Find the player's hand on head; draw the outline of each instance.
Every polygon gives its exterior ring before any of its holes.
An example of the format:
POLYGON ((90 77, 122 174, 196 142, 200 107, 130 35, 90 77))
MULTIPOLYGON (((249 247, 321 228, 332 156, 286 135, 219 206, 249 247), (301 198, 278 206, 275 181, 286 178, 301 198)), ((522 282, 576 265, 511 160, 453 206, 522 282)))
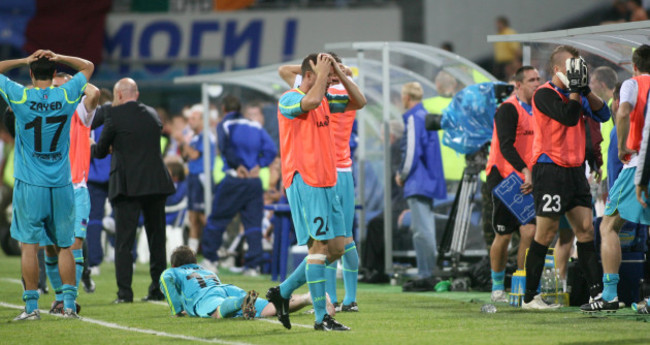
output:
POLYGON ((329 74, 331 63, 331 56, 327 54, 322 53, 318 55, 316 64, 315 67, 312 63, 312 67, 317 75, 324 73, 325 75, 329 74))
POLYGON ((344 74, 349 77, 352 77, 353 75, 352 69, 348 67, 341 63, 339 66, 344 74))
POLYGON ((49 50, 39 50, 38 58, 42 58, 42 57, 46 58, 51 61, 56 61, 58 60, 58 56, 53 52, 49 50))
POLYGON ((25 59, 26 63, 29 64, 30 64, 35 61, 39 58, 41 53, 42 53, 42 50, 37 50, 27 57, 25 59))

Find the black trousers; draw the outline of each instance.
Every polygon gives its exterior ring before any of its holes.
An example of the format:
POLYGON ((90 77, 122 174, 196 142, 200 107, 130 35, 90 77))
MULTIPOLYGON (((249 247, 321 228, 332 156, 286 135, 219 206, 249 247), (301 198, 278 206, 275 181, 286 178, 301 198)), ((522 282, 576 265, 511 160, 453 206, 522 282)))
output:
POLYGON ((166 195, 152 195, 137 197, 118 197, 112 201, 116 225, 115 260, 115 269, 118 288, 118 299, 133 300, 132 282, 134 257, 132 251, 136 235, 137 226, 140 213, 144 215, 144 222, 150 254, 150 273, 152 281, 148 290, 148 296, 162 296, 159 286, 159 279, 161 274, 166 268, 166 250, 165 207, 166 195))

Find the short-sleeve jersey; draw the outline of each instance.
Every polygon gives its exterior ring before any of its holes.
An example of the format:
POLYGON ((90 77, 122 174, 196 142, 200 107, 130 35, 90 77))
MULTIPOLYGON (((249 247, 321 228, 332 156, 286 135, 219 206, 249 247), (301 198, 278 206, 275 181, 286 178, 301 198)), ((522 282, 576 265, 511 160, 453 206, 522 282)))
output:
POLYGON ((59 87, 49 87, 45 89, 35 88, 29 89, 0 74, 0 94, 14 111, 16 119, 15 124, 16 139, 15 144, 15 164, 14 177, 19 180, 32 185, 47 187, 55 187, 64 186, 71 183, 71 173, 69 156, 70 138, 70 120, 82 96, 87 83, 86 77, 81 73, 77 73, 71 80, 59 87))

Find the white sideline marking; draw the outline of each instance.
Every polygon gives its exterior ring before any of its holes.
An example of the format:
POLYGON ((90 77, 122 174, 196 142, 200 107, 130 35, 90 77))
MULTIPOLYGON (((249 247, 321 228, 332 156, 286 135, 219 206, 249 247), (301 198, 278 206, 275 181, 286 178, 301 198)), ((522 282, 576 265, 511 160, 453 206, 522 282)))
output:
MULTIPOLYGON (((217 339, 218 338, 209 339, 169 333, 160 331, 124 326, 117 324, 85 317, 81 317, 79 320, 81 321, 99 325, 104 327, 145 334, 185 340, 202 342, 207 343, 212 343, 232 345, 249 345, 251 344, 240 342, 234 342, 217 339)), ((22 310, 25 307, 3 302, 0 302, 0 306, 10 308, 22 310)), ((40 311, 42 315, 49 315, 48 311, 41 309, 40 311)), ((51 315, 56 317, 63 317, 56 315, 51 315)))
POLYGON ((148 301, 149 303, 163 306, 168 306, 168 303, 160 301, 148 301))
POLYGON ((10 278, 0 278, 0 280, 1 280, 13 283, 20 284, 22 285, 22 281, 18 279, 10 278))
MULTIPOLYGON (((259 321, 260 321, 282 325, 280 321, 268 319, 257 318, 254 320, 259 321)), ((313 326, 306 325, 302 324, 298 324, 291 322, 292 327, 295 326, 306 328, 313 328, 313 326)))

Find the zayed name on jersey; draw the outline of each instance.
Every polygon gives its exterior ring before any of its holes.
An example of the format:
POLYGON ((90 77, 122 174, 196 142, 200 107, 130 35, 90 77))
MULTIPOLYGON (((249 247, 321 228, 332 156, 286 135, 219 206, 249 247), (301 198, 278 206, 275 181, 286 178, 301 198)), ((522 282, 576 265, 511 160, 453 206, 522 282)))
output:
POLYGON ((30 106, 30 110, 37 111, 59 110, 62 109, 62 103, 57 101, 49 103, 44 103, 31 101, 29 102, 30 106))

